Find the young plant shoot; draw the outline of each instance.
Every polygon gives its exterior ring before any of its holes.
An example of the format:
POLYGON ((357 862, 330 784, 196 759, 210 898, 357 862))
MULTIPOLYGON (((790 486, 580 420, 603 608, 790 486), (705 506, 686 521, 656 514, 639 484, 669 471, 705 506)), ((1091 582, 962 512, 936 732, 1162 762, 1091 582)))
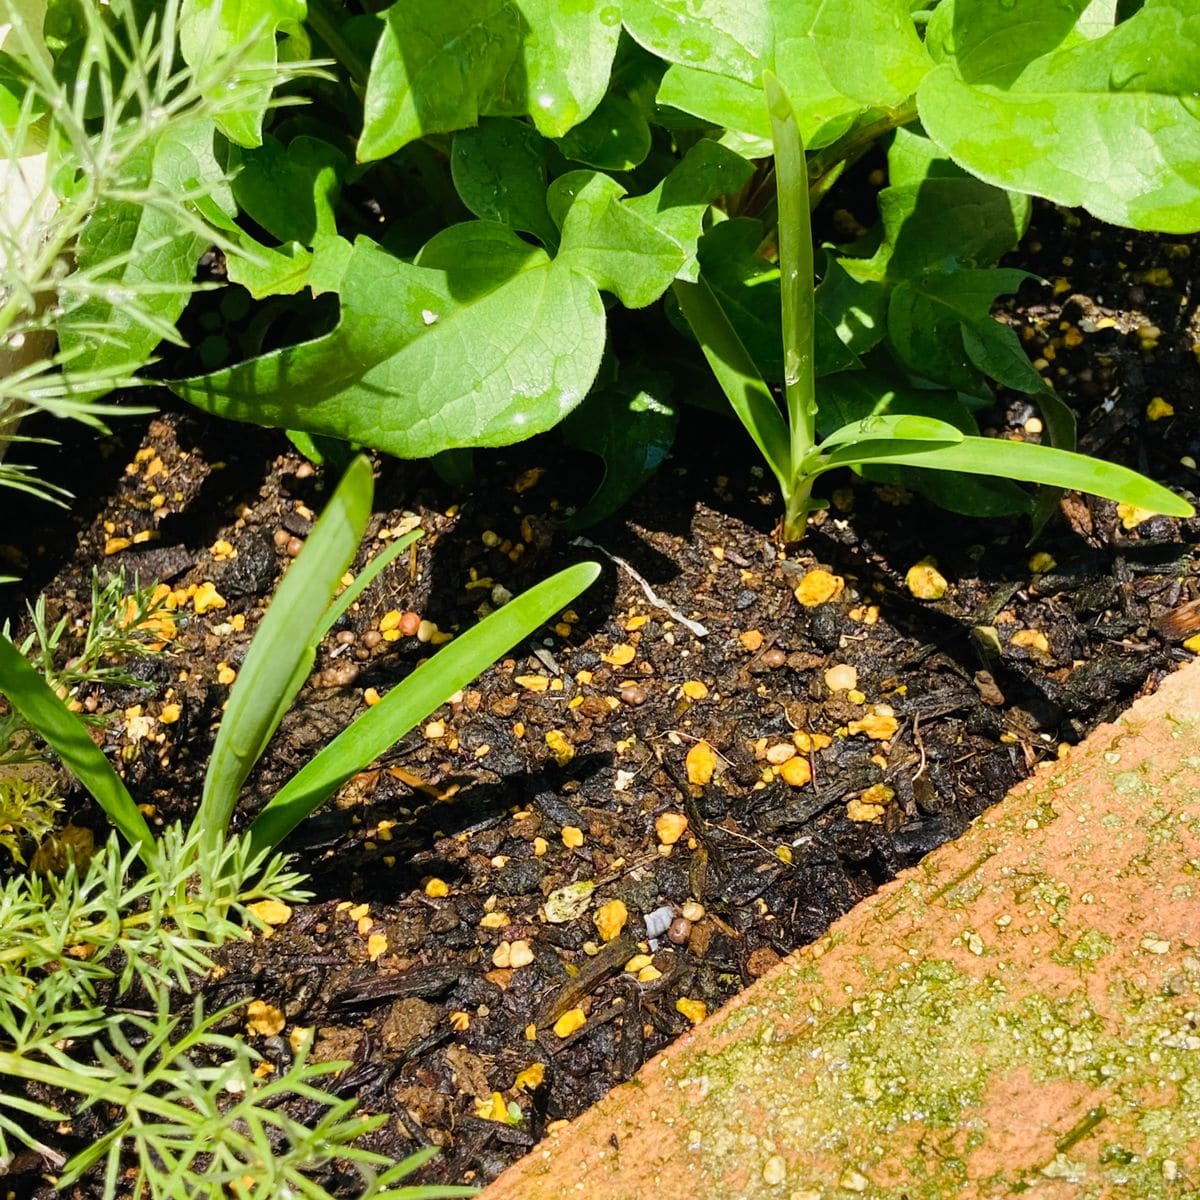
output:
MULTIPOLYGON (((233 686, 206 773, 202 801, 193 823, 201 851, 214 856, 229 837, 233 813, 242 787, 311 670, 320 641, 359 594, 419 533, 407 534, 374 559, 340 596, 333 596, 360 543, 371 509, 374 479, 368 458, 354 458, 305 544, 276 591, 233 686)), ((599 566, 586 562, 569 567, 518 596, 422 664, 301 768, 254 819, 247 834, 256 859, 266 856, 304 818, 438 706, 582 592, 597 577, 599 566)), ((7 637, 0 635, 0 692, 59 755, 129 843, 150 866, 157 854, 155 839, 130 793, 82 725, 7 637)))
POLYGON ((775 182, 779 217, 778 246, 783 358, 783 410, 702 272, 695 282, 677 280, 673 286, 681 307, 720 386, 776 478, 786 505, 779 532, 785 544, 802 539, 808 513, 823 504, 812 498, 813 483, 824 473, 845 466, 863 474, 879 468, 920 468, 947 473, 952 489, 961 476, 985 476, 1087 492, 1153 512, 1182 517, 1193 515, 1192 505, 1162 486, 1126 468, 1052 446, 982 437, 966 432, 938 412, 939 399, 954 401, 947 393, 894 386, 871 370, 836 372, 818 386, 814 375, 816 306, 809 196, 809 173, 797 120, 785 90, 773 73, 764 72, 763 85, 774 148, 775 182), (840 422, 817 443, 825 399, 840 422))

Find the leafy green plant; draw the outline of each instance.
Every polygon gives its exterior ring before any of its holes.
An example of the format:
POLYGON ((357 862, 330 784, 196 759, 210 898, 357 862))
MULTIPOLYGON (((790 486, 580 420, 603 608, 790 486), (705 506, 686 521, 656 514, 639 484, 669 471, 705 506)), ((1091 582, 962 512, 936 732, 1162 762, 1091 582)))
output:
POLYGON ((141 1194, 173 1200, 193 1197, 271 1200, 288 1193, 326 1200, 331 1196, 318 1173, 335 1162, 359 1178, 359 1199, 422 1200, 474 1194, 472 1189, 396 1186, 429 1156, 424 1153, 397 1163, 356 1143, 387 1118, 357 1115, 352 1101, 335 1099, 320 1084, 343 1064, 312 1062, 306 1041, 288 1064, 263 1076, 258 1052, 229 1031, 237 1010, 206 1013, 198 998, 183 1017, 171 1011, 172 992, 191 990, 192 977, 211 969, 213 950, 261 925, 257 904, 303 900, 302 879, 277 857, 264 861, 243 838, 230 838, 210 853, 198 837, 173 826, 157 842, 151 870, 135 874, 136 852, 122 853, 115 836, 85 865, 69 864, 62 875, 18 875, 0 886, 0 1075, 8 1081, 0 1097, 0 1159, 8 1160, 17 1146, 30 1147, 53 1169, 60 1187, 68 1187, 92 1171, 105 1198, 127 1194, 126 1167, 135 1165, 141 1194), (70 1159, 44 1140, 43 1130, 70 1120, 67 1101, 120 1114, 70 1159))
MULTIPOLYGON (((786 542, 802 538, 816 478, 830 470, 898 467, 971 476, 980 475, 1087 491, 1151 511, 1180 516, 1192 516, 1192 506, 1165 488, 1128 469, 1055 447, 974 436, 939 416, 939 402, 912 389, 899 389, 861 372, 826 378, 839 424, 818 442, 816 435, 821 411, 814 371, 816 309, 805 156, 794 111, 778 80, 768 71, 763 78, 774 143, 779 222, 779 263, 786 418, 703 274, 695 283, 675 281, 675 294, 725 394, 773 471, 786 501, 780 533, 786 542)), ((999 353, 1014 352, 1001 341, 999 353)), ((953 505, 954 493, 943 493, 953 505)))
MULTIPOLYGON (((257 6, 213 5, 204 0, 111 0, 4 0, 0 5, 0 460, 15 441, 22 417, 35 410, 102 428, 107 417, 136 409, 101 403, 104 393, 144 382, 136 375, 162 341, 181 342, 174 325, 193 291, 197 260, 210 245, 225 246, 225 236, 202 212, 233 213, 227 174, 217 158, 216 129, 248 131, 276 87, 312 68, 304 62, 277 63, 274 38, 263 43, 260 17, 230 23, 230 12, 257 6)), ((61 500, 64 494, 17 463, 0 461, 0 484, 61 500)))
MULTIPOLYGON (((797 533, 815 473, 847 464, 874 478, 906 482, 958 511, 983 515, 1031 511, 1035 500, 1015 480, 1045 483, 1036 518, 1045 518, 1057 487, 1080 487, 1178 514, 1182 504, 1102 468, 1001 444, 979 447, 974 412, 992 403, 997 385, 1029 393, 1041 408, 1051 449, 1074 450, 1073 418, 990 309, 1029 276, 996 264, 1021 238, 1035 194, 1143 230, 1200 229, 1200 143, 1188 49, 1198 37, 1190 0, 1149 0, 1136 6, 1066 0, 1046 15, 1034 0, 939 0, 924 8, 899 0, 612 0, 570 9, 536 0, 400 1, 379 11, 351 0, 300 0, 273 11, 305 28, 314 52, 330 56, 339 86, 304 79, 287 92, 309 103, 302 115, 268 112, 260 127, 224 127, 235 213, 205 210, 229 244, 229 278, 303 328, 310 309, 301 293, 336 293, 340 314, 277 347, 170 386, 208 412, 417 457, 513 442, 558 424, 605 459, 605 482, 580 521, 608 513, 655 468, 670 444, 695 351, 665 335, 667 319, 719 360, 788 499, 784 527, 797 533), (820 204, 848 166, 877 144, 887 151, 888 185, 879 195, 879 224, 853 243, 811 248, 803 207, 820 204), (764 71, 793 105, 792 117, 764 103, 764 71), (905 443, 860 462, 855 443, 905 443), (875 436, 832 434, 870 416, 875 436)), ((241 5, 211 0, 226 15, 241 5)))
POLYGON ((57 789, 49 780, 34 778, 10 767, 0 767, 0 845, 15 863, 24 865, 24 847, 26 842, 40 843, 54 829, 63 805, 57 789))

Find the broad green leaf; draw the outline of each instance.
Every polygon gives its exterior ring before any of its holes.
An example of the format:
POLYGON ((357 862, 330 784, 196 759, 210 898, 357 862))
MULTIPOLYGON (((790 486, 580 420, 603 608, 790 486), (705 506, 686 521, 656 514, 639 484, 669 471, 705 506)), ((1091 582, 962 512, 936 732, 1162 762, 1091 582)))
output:
POLYGON ((452 143, 451 170, 455 187, 467 208, 477 217, 502 223, 516 230, 533 234, 547 246, 555 246, 559 235, 546 207, 547 171, 545 141, 529 124, 510 118, 485 118, 477 128, 456 132, 452 143))
POLYGON ((1134 15, 1102 36, 1082 37, 1073 28, 1085 5, 1079 0, 1055 7, 1024 0, 1007 7, 987 0, 943 0, 930 24, 929 37, 942 61, 921 83, 917 104, 925 131, 958 163, 983 180, 1005 188, 1040 195, 1062 205, 1081 206, 1102 219, 1122 225, 1165 232, 1190 232, 1200 226, 1200 133, 1196 97, 1200 92, 1200 12, 1190 0, 1149 0, 1134 15))
POLYGON ((215 374, 171 383, 175 392, 202 409, 234 419, 343 438, 402 457, 421 457, 455 447, 504 445, 552 427, 584 397, 598 370, 605 335, 604 308, 593 284, 565 261, 553 260, 502 225, 472 221, 445 229, 411 265, 395 258, 365 238, 356 242, 341 283, 342 318, 332 334, 268 354, 215 374))
POLYGON ((307 281, 314 297, 327 293, 338 293, 354 252, 353 244, 338 234, 315 238, 312 250, 312 260, 307 281))
POLYGON ((464 0, 448 5, 438 0, 399 0, 384 12, 384 27, 373 56, 364 101, 364 125, 357 152, 360 162, 383 158, 426 134, 459 130, 476 124, 481 113, 498 111, 498 100, 502 95, 512 102, 503 111, 517 111, 515 80, 522 31, 519 12, 509 0, 464 0))
POLYGON ((525 106, 539 132, 546 138, 560 137, 590 116, 605 96, 621 29, 621 0, 517 0, 525 29, 521 51, 526 97, 525 106))
POLYGON ((964 328, 974 335, 972 344, 984 362, 1002 372, 1001 382, 1027 390, 1041 388, 1041 380, 1025 358, 1013 331, 997 324, 989 313, 997 295, 1014 292, 1029 275, 1016 269, 965 269, 943 274, 931 273, 893 288, 888 307, 888 326, 892 347, 907 367, 927 379, 966 391, 979 390, 977 364, 964 344, 964 328), (1017 358, 1026 364, 1026 371, 1020 368, 1017 358))
POLYGON ((623 0, 623 17, 626 29, 640 44, 667 61, 686 64, 708 73, 740 79, 759 89, 762 70, 768 65, 772 38, 771 16, 767 4, 759 0, 706 0, 700 5, 685 0, 623 0))
POLYGON ((151 831, 122 781, 92 739, 86 726, 72 713, 10 640, 0 632, 0 692, 56 754, 98 803, 108 818, 131 846, 137 847, 144 861, 151 861, 155 844, 151 831))
POLYGON ((254 299, 263 299, 270 296, 295 294, 308 284, 313 258, 312 253, 298 242, 292 242, 276 248, 262 246, 246 236, 243 243, 244 254, 226 254, 226 267, 229 280, 246 288, 254 299))
POLYGON ((49 63, 50 56, 42 36, 49 0, 5 0, 0 25, 0 47, 8 54, 36 54, 49 63))
POLYGON ((1192 506, 1169 490, 1128 469, 1106 461, 1045 446, 1002 439, 966 436, 958 443, 921 444, 909 441, 878 441, 837 448, 827 458, 828 467, 876 462, 998 477, 1082 491, 1158 513, 1179 517, 1193 516, 1192 506))
POLYGON ((232 141, 243 146, 257 146, 261 143, 263 118, 270 102, 273 85, 269 71, 278 61, 277 33, 300 34, 307 11, 305 0, 183 0, 179 21, 179 39, 182 56, 212 99, 221 102, 229 80, 224 66, 214 74, 214 64, 224 64, 235 58, 242 81, 256 73, 262 76, 262 85, 247 90, 244 104, 236 109, 224 111, 216 120, 220 130, 232 141))
POLYGON ((696 249, 707 208, 716 197, 740 189, 752 171, 746 160, 710 141, 701 140, 654 190, 641 196, 626 198, 622 187, 609 175, 589 172, 571 172, 555 180, 548 195, 551 214, 563 224, 560 258, 593 279, 597 287, 614 292, 626 307, 639 308, 658 298, 676 277, 694 278, 696 249))
POLYGON ((671 400, 672 378, 666 373, 637 367, 622 371, 614 383, 595 390, 563 423, 563 437, 569 444, 600 457, 604 463, 604 478, 590 500, 566 522, 569 528, 583 528, 603 519, 620 508, 659 467, 673 444, 678 414, 671 400))
POLYGON ((208 845, 219 845, 225 838, 240 789, 310 671, 336 586, 352 560, 369 519, 374 489, 371 463, 365 456, 358 456, 350 465, 308 537, 304 549, 284 575, 259 626, 228 699, 206 774, 200 809, 195 819, 208 845))
MULTIPOLYGON (((765 236, 761 222, 751 218, 736 218, 715 224, 698 242, 699 270, 718 300, 744 346, 766 379, 781 383, 784 376, 779 268, 756 253, 765 236)), ((815 318, 815 372, 818 377, 854 367, 859 362, 854 352, 845 344, 829 318, 833 311, 823 285, 817 289, 818 309, 815 318)), ((842 316, 846 322, 854 322, 854 314, 847 308, 842 316)))
POLYGON ((718 382, 734 410, 762 454, 785 495, 789 494, 793 484, 789 429, 779 406, 718 300, 702 275, 695 283, 677 279, 673 286, 675 297, 718 382))
POLYGON ((385 26, 374 53, 364 101, 364 128, 358 151, 360 162, 378 159, 429 133, 457 131, 475 125, 480 115, 529 115, 544 138, 560 137, 591 115, 605 95, 620 32, 621 0, 581 0, 567 5, 553 0, 468 0, 448 6, 437 0, 400 0, 384 13, 385 26))
POLYGON ((1086 8, 1075 23, 1074 31, 1079 37, 1089 39, 1102 36, 1110 30, 1116 22, 1119 8, 1118 0, 1090 0, 1086 8))
POLYGON ((827 247, 821 281, 816 290, 818 322, 817 329, 817 374, 821 375, 844 369, 852 363, 822 369, 822 322, 828 322, 838 340, 852 356, 865 354, 885 336, 888 289, 882 281, 868 278, 854 278, 845 267, 848 260, 839 257, 827 247))
POLYGON ((1050 5, 1041 0, 1011 0, 1005 3, 990 3, 985 0, 969 0, 963 5, 951 0, 936 8, 926 30, 926 44, 935 63, 953 63, 956 71, 965 82, 1008 88, 1032 61, 1057 49, 1068 39, 1089 0, 1064 0, 1050 5))
POLYGON ((680 64, 672 64, 664 74, 658 93, 658 103, 698 117, 704 122, 727 129, 735 130, 751 139, 754 149, 748 152, 751 157, 766 157, 771 153, 770 124, 762 99, 761 85, 722 75, 716 75, 680 64))
POLYGON ((551 206, 554 212, 564 191, 574 194, 563 222, 560 258, 592 281, 597 288, 613 292, 627 308, 645 307, 661 295, 687 263, 687 254, 668 237, 623 203, 624 189, 610 176, 597 172, 573 172, 555 181, 551 206))
POLYGON ((336 234, 337 230, 335 211, 347 165, 344 156, 324 139, 300 135, 285 145, 267 134, 259 148, 241 153, 232 185, 233 195, 241 211, 282 243, 295 242, 311 248, 319 236, 336 234))
POLYGON ((709 139, 700 139, 651 191, 628 199, 623 202, 628 209, 671 239, 687 255, 684 277, 695 280, 696 275, 695 255, 709 206, 718 198, 738 192, 753 176, 753 167, 745 158, 709 139))
MULTIPOLYGON (((159 207, 122 199, 105 201, 90 215, 76 249, 77 266, 111 281, 103 297, 91 297, 61 323, 58 330, 63 350, 84 352, 72 362, 77 372, 146 362, 163 337, 177 338, 173 328, 187 301, 198 261, 209 243, 192 229, 182 228, 177 218, 159 207), (153 327, 129 312, 129 299, 136 291, 141 309, 156 320, 153 327), (107 332, 103 340, 86 327, 103 327, 107 332)), ((208 195, 218 212, 233 206, 213 152, 214 125, 207 120, 171 125, 129 165, 128 193, 145 187, 180 195, 208 195)))
POLYGON ((906 0, 807 0, 767 0, 774 19, 775 69, 792 98, 803 128, 816 117, 823 123, 838 116, 837 96, 846 96, 864 106, 897 107, 909 98, 932 65, 911 19, 906 0), (828 90, 814 85, 818 71, 828 79, 828 90), (836 108, 821 118, 818 101, 836 108))
POLYGON ((333 794, 344 782, 375 760, 416 724, 571 601, 597 578, 600 567, 586 562, 568 568, 528 590, 449 643, 355 721, 293 776, 255 819, 249 832, 255 853, 275 846, 309 813, 333 794))
POLYGON ((793 105, 804 142, 810 149, 828 145, 844 132, 863 107, 896 107, 909 97, 930 65, 903 0, 881 0, 867 5, 855 0, 723 0, 696 5, 682 0, 627 0, 624 10, 626 28, 637 41, 674 65, 664 78, 658 101, 759 139, 770 139, 770 130, 761 107, 757 112, 750 92, 760 92, 761 73, 768 69, 778 76, 793 105))
POLYGON ((887 275, 893 279, 907 279, 933 268, 944 270, 947 264, 988 267, 1017 245, 1029 221, 1030 203, 1026 196, 1001 190, 972 177, 939 152, 930 140, 904 129, 898 129, 889 156, 890 186, 881 191, 878 199, 883 226, 891 249, 887 275))
POLYGON ((561 153, 569 160, 612 171, 627 171, 639 165, 650 151, 651 139, 649 126, 639 107, 626 96, 613 92, 606 95, 592 114, 555 142, 561 153))

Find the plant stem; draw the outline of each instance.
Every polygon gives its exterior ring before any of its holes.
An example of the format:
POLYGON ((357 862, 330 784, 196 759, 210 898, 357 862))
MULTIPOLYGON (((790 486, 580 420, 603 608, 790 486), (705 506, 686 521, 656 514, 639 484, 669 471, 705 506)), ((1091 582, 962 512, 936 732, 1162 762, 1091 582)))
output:
POLYGON ((327 9, 324 0, 309 0, 307 8, 307 23, 321 39, 335 58, 344 66, 353 81, 360 86, 365 87, 369 76, 369 67, 342 36, 327 9))
POLYGON ((814 153, 808 164, 810 204, 814 208, 831 188, 845 169, 865 153, 880 137, 896 128, 913 123, 918 117, 915 97, 910 97, 905 103, 894 109, 881 111, 875 120, 853 129, 842 138, 821 150, 814 153))
POLYGON ((785 512, 780 529, 781 539, 785 544, 801 541, 804 537, 813 481, 812 477, 806 477, 796 482, 786 496, 785 512))

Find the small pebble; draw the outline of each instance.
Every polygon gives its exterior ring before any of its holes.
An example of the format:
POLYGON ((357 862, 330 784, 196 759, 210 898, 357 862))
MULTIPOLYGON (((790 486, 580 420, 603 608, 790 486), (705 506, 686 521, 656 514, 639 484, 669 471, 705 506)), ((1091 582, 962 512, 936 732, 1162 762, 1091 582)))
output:
POLYGON ((787 660, 787 655, 783 650, 776 647, 768 650, 762 654, 761 660, 766 667, 773 669, 777 669, 785 665, 787 660))
POLYGON ((806 759, 798 756, 789 759, 779 768, 779 775, 790 787, 803 787, 811 781, 812 776, 811 767, 806 759))
POLYGON ((639 706, 645 703, 647 698, 647 693, 641 686, 631 685, 620 689, 619 696, 622 702, 630 706, 639 706))
POLYGON ((620 899, 614 899, 603 904, 593 916, 593 921, 600 936, 604 942, 609 942, 619 935, 624 928, 628 920, 628 911, 626 906, 620 899))
POLYGON ((765 753, 767 762, 775 766, 781 765, 794 757, 797 752, 795 746, 789 743, 779 743, 768 747, 765 753))
POLYGON ((675 913, 673 908, 669 906, 661 906, 644 915, 644 920, 647 937, 651 939, 656 939, 666 934, 675 918, 675 913))
POLYGON ((665 812, 655 820, 655 831, 659 841, 665 845, 673 845, 679 841, 688 826, 688 820, 685 815, 674 812, 665 812))
POLYGON ((702 904, 694 901, 689 901, 683 907, 681 911, 681 916, 686 920, 693 923, 700 921, 705 915, 706 910, 702 904))
POLYGON ((682 945, 686 943, 691 933, 691 922, 681 916, 673 919, 670 924, 667 931, 668 940, 677 945, 682 945))
POLYGON ((360 671, 359 666, 355 663, 343 660, 321 672, 320 681, 323 686, 333 688, 349 686, 355 681, 360 671))
POLYGON ((773 969, 781 960, 780 955, 772 948, 768 946, 759 946, 750 952, 746 960, 746 972, 753 978, 758 978, 773 969))
POLYGON ((857 670, 849 664, 837 664, 825 670, 824 679, 827 687, 834 692, 856 690, 858 683, 857 670))
POLYGON ((289 557, 295 558, 300 554, 304 546, 304 542, 299 538, 293 536, 288 538, 285 547, 286 552, 289 557))
POLYGON ((291 537, 288 531, 284 529, 276 529, 273 535, 273 540, 274 544, 277 548, 282 549, 287 545, 291 537))
POLYGON ((350 645, 354 643, 356 639, 355 633, 350 630, 341 630, 336 636, 336 640, 339 644, 346 645, 350 645))
POLYGON ((314 473, 314 469, 311 463, 305 461, 298 466, 293 476, 300 481, 312 477, 314 473))
POLYGON ((763 1182, 771 1186, 776 1186, 785 1182, 787 1175, 786 1160, 780 1155, 774 1155, 765 1162, 762 1171, 763 1182))
POLYGON ((372 629, 366 631, 362 637, 363 646, 369 650, 374 648, 380 644, 382 640, 382 635, 378 630, 372 629))
POLYGON ((912 596, 924 600, 937 600, 944 596, 948 588, 947 580, 937 569, 932 559, 925 559, 911 567, 906 575, 906 584, 912 596))

